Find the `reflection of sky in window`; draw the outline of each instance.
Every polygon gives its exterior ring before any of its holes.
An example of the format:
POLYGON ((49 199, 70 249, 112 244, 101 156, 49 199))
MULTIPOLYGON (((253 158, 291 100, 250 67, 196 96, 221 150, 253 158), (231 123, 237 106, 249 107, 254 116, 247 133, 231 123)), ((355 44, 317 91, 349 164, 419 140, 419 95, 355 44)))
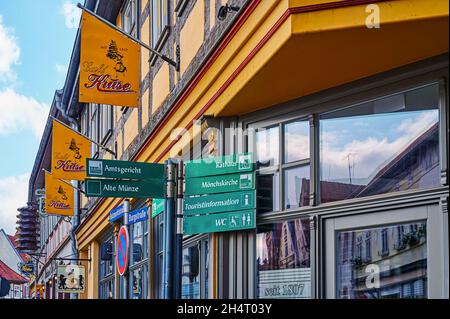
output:
POLYGON ((352 178, 363 179, 359 181, 353 179, 353 183, 360 184, 368 183, 366 179, 391 160, 418 137, 438 121, 438 110, 427 110, 423 111, 404 112, 381 114, 322 120, 321 125, 321 150, 322 168, 321 175, 324 180, 341 180, 345 182, 349 176, 349 164, 352 171, 352 178))

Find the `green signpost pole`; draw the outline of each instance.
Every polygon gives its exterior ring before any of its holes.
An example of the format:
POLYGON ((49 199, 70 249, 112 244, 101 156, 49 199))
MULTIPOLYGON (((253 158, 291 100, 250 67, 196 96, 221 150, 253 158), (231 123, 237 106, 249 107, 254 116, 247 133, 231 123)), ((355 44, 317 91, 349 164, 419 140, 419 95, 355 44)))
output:
POLYGON ((177 165, 177 193, 176 197, 177 201, 176 214, 176 236, 175 243, 176 247, 175 256, 175 298, 180 300, 182 296, 182 261, 183 239, 183 205, 184 183, 184 166, 183 161, 180 160, 177 165))

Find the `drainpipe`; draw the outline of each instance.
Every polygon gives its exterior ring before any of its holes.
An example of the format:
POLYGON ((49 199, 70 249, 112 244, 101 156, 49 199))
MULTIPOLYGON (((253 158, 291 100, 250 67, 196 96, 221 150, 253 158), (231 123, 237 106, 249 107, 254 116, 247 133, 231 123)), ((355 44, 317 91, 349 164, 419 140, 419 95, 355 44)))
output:
MULTIPOLYGON (((71 182, 75 189, 74 196, 74 215, 72 219, 72 223, 70 233, 71 242, 72 250, 72 254, 73 258, 78 259, 79 257, 76 243, 75 232, 79 224, 80 218, 80 201, 79 182, 73 179, 71 182)), ((67 114, 67 110, 63 106, 62 97, 63 99, 63 90, 57 90, 56 93, 55 104, 56 108, 60 111, 64 119, 66 119, 71 125, 74 130, 78 132, 80 130, 78 121, 74 118, 67 114)), ((71 299, 77 299, 77 294, 73 293, 71 295, 71 299)))

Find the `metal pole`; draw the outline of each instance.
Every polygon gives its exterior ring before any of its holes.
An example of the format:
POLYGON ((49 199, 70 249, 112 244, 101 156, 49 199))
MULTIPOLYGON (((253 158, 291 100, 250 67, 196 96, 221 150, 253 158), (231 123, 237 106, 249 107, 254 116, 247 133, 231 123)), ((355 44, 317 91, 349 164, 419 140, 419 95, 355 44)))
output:
POLYGON ((176 223, 175 254, 175 269, 174 273, 175 277, 174 279, 175 289, 175 299, 181 299, 182 293, 182 262, 183 240, 183 211, 184 179, 184 165, 182 160, 179 160, 177 167, 177 192, 176 196, 177 200, 176 219, 176 223))
POLYGON ((163 299, 172 299, 174 296, 174 285, 173 281, 174 273, 174 258, 175 250, 174 252, 175 218, 175 183, 176 175, 175 164, 170 158, 166 163, 167 176, 166 185, 166 195, 164 217, 164 244, 163 267, 163 276, 164 288, 163 299))
MULTIPOLYGON (((76 5, 81 9, 85 11, 98 19, 116 31, 142 46, 157 56, 176 68, 177 71, 179 71, 179 65, 180 65, 179 61, 176 62, 164 55, 155 50, 143 42, 139 40, 127 33, 122 30, 115 25, 85 7, 79 3, 76 5)), ((177 59, 178 61, 178 56, 177 59)))
MULTIPOLYGON (((130 209, 130 201, 127 199, 125 199, 123 208, 124 212, 124 224, 128 231, 129 236, 130 234, 128 223, 128 217, 130 209)), ((123 293, 124 299, 128 299, 129 284, 130 278, 129 279, 130 273, 128 269, 127 271, 123 277, 124 282, 123 289, 123 293)), ((129 238, 129 242, 128 263, 128 267, 129 269, 130 259, 133 250, 133 246, 131 238, 129 238)))

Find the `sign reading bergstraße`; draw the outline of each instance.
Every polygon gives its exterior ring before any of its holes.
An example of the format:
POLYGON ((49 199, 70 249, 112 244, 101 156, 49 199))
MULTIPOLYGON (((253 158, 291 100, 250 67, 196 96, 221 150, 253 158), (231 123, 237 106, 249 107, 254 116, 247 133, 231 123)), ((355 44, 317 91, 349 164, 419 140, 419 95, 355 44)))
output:
POLYGON ((253 157, 252 153, 248 153, 244 154, 238 154, 228 155, 199 160, 197 160, 186 162, 185 174, 187 179, 197 177, 208 176, 237 173, 253 171, 253 157))
POLYGON ((87 175, 89 177, 113 178, 142 180, 155 179, 165 180, 165 169, 164 164, 154 163, 148 163, 125 161, 111 160, 93 159, 89 158, 86 161, 87 175))
POLYGON ((130 181, 118 180, 96 179, 85 179, 85 189, 87 197, 103 197, 128 198, 165 198, 165 181, 162 179, 150 179, 146 181, 130 181))
POLYGON ((244 191, 242 192, 235 192, 211 195, 196 197, 185 198, 184 203, 184 214, 187 215, 201 214, 222 212, 252 209, 255 209, 255 191, 244 191))
POLYGON ((222 193, 239 191, 248 190, 254 189, 254 184, 255 176, 254 171, 250 173, 236 174, 232 174, 217 176, 204 177, 192 178, 186 181, 185 195, 196 195, 207 194, 222 193))

